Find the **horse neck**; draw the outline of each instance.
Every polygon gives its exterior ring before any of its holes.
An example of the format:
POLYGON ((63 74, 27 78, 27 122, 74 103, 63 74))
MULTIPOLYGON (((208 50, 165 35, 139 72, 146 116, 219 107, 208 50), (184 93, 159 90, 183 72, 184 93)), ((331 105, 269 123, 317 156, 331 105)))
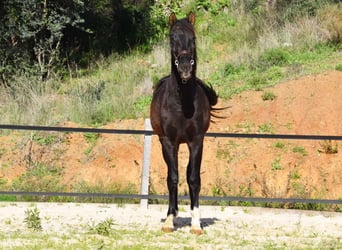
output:
POLYGON ((192 102, 194 93, 194 88, 196 80, 196 78, 194 75, 189 79, 187 83, 183 84, 176 68, 174 72, 173 70, 170 77, 171 79, 171 88, 172 90, 175 94, 175 96, 178 96, 180 101, 184 104, 184 102, 188 102, 188 101, 192 102))

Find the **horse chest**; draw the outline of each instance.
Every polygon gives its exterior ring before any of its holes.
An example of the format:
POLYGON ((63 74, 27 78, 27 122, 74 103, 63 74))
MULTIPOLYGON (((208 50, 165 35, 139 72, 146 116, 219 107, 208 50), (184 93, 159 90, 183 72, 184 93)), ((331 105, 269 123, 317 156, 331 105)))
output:
POLYGON ((172 105, 168 105, 161 114, 162 119, 161 120, 161 125, 163 132, 163 134, 171 138, 176 141, 182 142, 191 141, 194 136, 201 134, 205 131, 208 124, 205 123, 206 117, 210 114, 206 114, 201 110, 197 110, 194 105, 194 110, 190 116, 185 114, 183 106, 178 104, 174 104, 172 105))

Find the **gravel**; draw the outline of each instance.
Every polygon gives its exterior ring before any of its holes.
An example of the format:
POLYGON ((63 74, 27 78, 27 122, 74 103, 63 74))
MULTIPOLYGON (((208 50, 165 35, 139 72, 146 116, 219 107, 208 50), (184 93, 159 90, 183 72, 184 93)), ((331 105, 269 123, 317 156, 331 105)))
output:
MULTIPOLYGON (((89 232, 89 226, 94 225, 109 218, 113 220, 114 224, 113 229, 117 231, 124 230, 125 232, 140 231, 148 232, 158 238, 158 246, 170 246, 173 240, 180 239, 179 246, 181 248, 189 244, 195 248, 208 249, 253 248, 269 246, 287 248, 321 248, 342 249, 342 213, 328 212, 274 209, 250 207, 237 207, 201 206, 201 222, 204 229, 204 234, 200 236, 190 235, 190 210, 188 206, 181 206, 177 222, 176 231, 168 234, 159 232, 163 221, 166 217, 167 205, 150 205, 146 210, 139 205, 127 204, 123 205, 113 204, 57 203, 26 203, 22 202, 14 203, 1 202, 0 207, 0 235, 8 235, 20 232, 24 233, 29 231, 25 222, 25 210, 37 207, 42 224, 43 232, 54 237, 76 233, 81 234, 89 232)), ((9 242, 1 239, 0 247, 5 248, 9 242)), ((116 246, 125 245, 128 241, 116 241, 116 246)), ((139 240, 135 241, 130 238, 130 244, 141 244, 139 240)))

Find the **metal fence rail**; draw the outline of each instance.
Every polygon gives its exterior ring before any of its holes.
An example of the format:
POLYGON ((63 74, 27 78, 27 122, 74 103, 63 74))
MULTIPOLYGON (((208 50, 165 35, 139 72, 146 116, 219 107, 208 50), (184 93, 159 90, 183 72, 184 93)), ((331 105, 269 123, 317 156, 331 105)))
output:
MULTIPOLYGON (((35 196, 58 197, 68 197, 91 198, 97 198, 120 199, 135 199, 146 200, 150 199, 167 200, 169 196, 165 195, 153 195, 131 194, 120 194, 98 193, 86 193, 64 192, 35 192, 13 191, 0 191, 0 195, 28 196, 35 196)), ((272 198, 250 197, 226 196, 200 196, 200 200, 211 201, 232 201, 251 202, 255 203, 259 202, 270 203, 288 203, 323 204, 342 204, 342 200, 314 199, 288 198, 272 198)), ((178 199, 181 200, 186 200, 190 198, 187 196, 179 196, 178 199)))
MULTIPOLYGON (((148 195, 150 145, 151 141, 150 139, 153 133, 149 125, 149 118, 145 122, 145 130, 110 129, 92 128, 62 127, 38 126, 20 125, 0 124, 0 129, 7 130, 45 131, 56 132, 69 132, 92 133, 122 134, 141 135, 145 136, 143 168, 142 171, 142 181, 141 194, 119 194, 97 193, 85 193, 63 192, 33 192, 11 191, 0 191, 0 195, 27 196, 49 196, 95 198, 128 199, 140 199, 143 207, 147 206, 149 199, 168 199, 168 196, 162 195, 148 195)), ((229 133, 208 132, 205 136, 210 137, 233 138, 271 139, 307 140, 335 140, 342 141, 342 136, 338 135, 305 135, 283 134, 229 133)), ((200 199, 210 201, 230 201, 253 202, 278 203, 296 203, 319 204, 342 204, 342 200, 314 199, 284 198, 261 198, 255 197, 217 196, 201 196, 200 199)), ((189 198, 186 196, 179 196, 180 201, 189 198)))
MULTIPOLYGON (((70 132, 93 133, 121 134, 144 135, 154 135, 153 131, 149 130, 139 130, 117 129, 112 129, 90 128, 67 127, 41 126, 19 125, 14 125, 0 124, 0 129, 15 130, 41 131, 60 132, 70 132)), ((211 137, 234 138, 243 138, 266 139, 279 139, 302 140, 342 140, 342 136, 338 135, 305 135, 283 134, 276 134, 242 133, 225 133, 213 132, 209 132, 204 136, 211 137)))

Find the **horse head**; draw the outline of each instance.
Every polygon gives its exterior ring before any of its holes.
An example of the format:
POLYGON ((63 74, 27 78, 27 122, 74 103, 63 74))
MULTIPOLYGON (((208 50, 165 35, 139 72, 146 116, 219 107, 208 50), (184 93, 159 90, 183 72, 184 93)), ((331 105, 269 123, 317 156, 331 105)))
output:
POLYGON ((182 19, 178 20, 175 14, 171 14, 169 18, 170 26, 170 41, 172 64, 172 70, 177 73, 179 77, 184 84, 193 76, 195 76, 196 70, 196 55, 195 34, 194 30, 195 16, 191 11, 187 18, 182 19))

